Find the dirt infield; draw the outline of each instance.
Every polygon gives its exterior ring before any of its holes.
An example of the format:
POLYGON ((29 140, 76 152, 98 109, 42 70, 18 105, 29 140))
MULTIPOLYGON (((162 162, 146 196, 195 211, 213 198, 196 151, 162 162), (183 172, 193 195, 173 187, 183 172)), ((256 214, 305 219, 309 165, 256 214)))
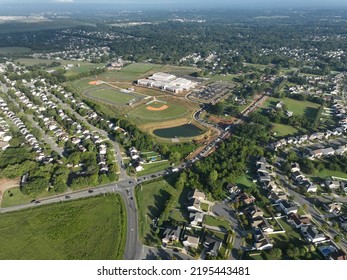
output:
POLYGON ((98 80, 96 81, 91 81, 90 80, 89 85, 98 85, 102 83, 102 82, 98 80))
POLYGON ((19 179, 1 179, 0 182, 0 205, 2 200, 4 194, 6 190, 19 186, 19 180, 21 179, 17 178, 19 179))
POLYGON ((167 105, 162 105, 162 106, 158 108, 151 106, 147 106, 146 109, 152 111, 162 111, 167 109, 170 107, 167 105))

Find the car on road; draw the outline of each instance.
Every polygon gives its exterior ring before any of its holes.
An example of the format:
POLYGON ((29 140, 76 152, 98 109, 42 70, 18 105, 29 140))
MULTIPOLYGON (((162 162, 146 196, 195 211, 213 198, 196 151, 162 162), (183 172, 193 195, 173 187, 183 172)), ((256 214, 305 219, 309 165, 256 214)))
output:
POLYGON ((34 199, 30 201, 32 202, 30 203, 35 203, 36 201, 36 199, 34 199))
POLYGON ((70 199, 71 197, 67 195, 66 194, 65 199, 70 199))
POLYGON ((88 193, 93 193, 95 191, 93 190, 88 190, 88 193))
POLYGON ((37 200, 36 199, 35 204, 40 204, 41 202, 37 200))

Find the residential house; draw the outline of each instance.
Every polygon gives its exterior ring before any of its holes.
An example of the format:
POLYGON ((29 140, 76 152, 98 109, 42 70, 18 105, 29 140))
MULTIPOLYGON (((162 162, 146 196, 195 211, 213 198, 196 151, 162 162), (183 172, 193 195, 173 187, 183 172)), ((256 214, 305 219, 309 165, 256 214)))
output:
POLYGON ((194 213, 190 213, 189 217, 191 222, 189 223, 193 226, 197 226, 201 225, 203 220, 204 214, 203 212, 196 212, 194 213))
POLYGON ((314 158, 321 158, 319 157, 323 156, 323 152, 322 149, 317 149, 315 150, 311 150, 309 153, 309 157, 313 159, 314 158))
POLYGON ((303 216, 299 216, 295 213, 289 213, 288 218, 289 223, 290 223, 296 228, 301 228, 302 226, 306 226, 311 224, 310 218, 307 216, 301 215, 303 216))
POLYGON ((328 204, 325 204, 324 206, 327 210, 327 211, 331 213, 338 214, 341 212, 342 204, 343 203, 332 203, 328 204))
POLYGON ((318 231, 317 228, 309 225, 310 226, 303 226, 301 227, 301 231, 304 236, 309 242, 314 243, 318 243, 327 240, 326 236, 318 231))
POLYGON ((222 240, 216 237, 210 235, 206 235, 204 240, 203 245, 206 249, 206 254, 210 255, 211 256, 217 256, 220 249, 222 245, 222 240))
POLYGON ((336 189, 340 188, 341 184, 340 185, 340 181, 334 180, 327 180, 326 179, 325 184, 328 188, 334 190, 332 189, 336 189))
POLYGON ((263 211, 257 206, 255 205, 251 205, 247 207, 244 211, 244 212, 246 215, 247 216, 251 219, 253 219, 259 216, 263 217, 262 216, 264 215, 263 211))
POLYGON ((299 164, 295 162, 296 163, 292 163, 291 166, 291 171, 292 173, 297 172, 301 171, 300 170, 300 165, 299 164))
POLYGON ((201 204, 200 200, 199 200, 195 198, 194 198, 192 199, 191 199, 190 203, 187 208, 188 208, 189 213, 190 212, 202 212, 201 205, 201 204))
POLYGON ((255 198, 253 196, 249 196, 247 193, 241 192, 243 193, 239 193, 235 198, 235 201, 240 201, 244 203, 242 204, 248 205, 254 202, 255 202, 255 198))
POLYGON ((283 192, 270 192, 270 193, 268 197, 270 200, 271 201, 275 203, 278 203, 283 200, 288 200, 288 199, 287 195, 283 192))
POLYGON ((206 196, 204 192, 202 192, 197 189, 195 189, 194 192, 191 197, 192 198, 204 201, 205 199, 206 201, 206 196))
POLYGON ((168 227, 164 229, 162 241, 165 244, 173 242, 179 240, 181 232, 181 227, 179 226, 175 226, 177 227, 168 227))
POLYGON ((270 240, 267 234, 262 232, 259 233, 254 235, 255 243, 254 241, 254 246, 256 249, 257 250, 268 250, 273 248, 273 245, 270 240))
POLYGON ((329 156, 334 155, 335 151, 332 147, 327 147, 329 148, 325 148, 321 150, 324 157, 325 156, 329 156))
POLYGON ((305 177, 300 171, 296 171, 292 173, 292 177, 294 181, 295 180, 297 182, 298 182, 302 181, 305 177))
POLYGON ((288 215, 290 213, 297 213, 298 209, 298 207, 294 202, 290 201, 283 201, 279 202, 279 205, 285 213, 286 214, 288 215))
POLYGON ((186 234, 184 238, 183 244, 185 247, 189 247, 197 249, 199 245, 199 237, 194 236, 186 234))

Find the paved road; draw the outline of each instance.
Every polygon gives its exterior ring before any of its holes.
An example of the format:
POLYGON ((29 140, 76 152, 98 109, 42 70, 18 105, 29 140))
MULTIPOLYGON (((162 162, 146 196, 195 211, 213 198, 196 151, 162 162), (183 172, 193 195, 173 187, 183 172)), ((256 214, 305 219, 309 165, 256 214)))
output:
POLYGON ((212 212, 216 215, 220 217, 226 218, 227 220, 231 222, 233 228, 235 233, 233 244, 233 248, 231 253, 230 258, 234 260, 239 258, 238 251, 240 249, 242 249, 242 230, 238 222, 235 211, 230 208, 230 207, 223 203, 218 203, 220 204, 215 204, 212 210, 212 212))
POLYGON ((181 260, 195 260, 192 257, 181 252, 174 252, 173 250, 169 249, 157 248, 145 246, 143 246, 142 250, 141 259, 144 260, 155 260, 159 259, 166 260, 174 259, 181 260))

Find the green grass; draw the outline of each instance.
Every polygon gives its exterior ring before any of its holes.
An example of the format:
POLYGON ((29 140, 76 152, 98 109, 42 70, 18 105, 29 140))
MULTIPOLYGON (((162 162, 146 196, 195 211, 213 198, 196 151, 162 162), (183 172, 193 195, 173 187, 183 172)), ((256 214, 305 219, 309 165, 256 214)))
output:
POLYGON ((273 239, 275 248, 277 247, 281 249, 285 249, 288 248, 288 245, 291 244, 297 245, 302 243, 300 240, 302 239, 300 233, 294 229, 283 219, 277 219, 277 222, 282 226, 286 233, 282 234, 277 234, 271 235, 271 239, 273 239))
POLYGON ((317 113, 320 106, 320 104, 315 103, 307 101, 301 101, 294 99, 286 97, 287 98, 282 99, 271 97, 266 100, 266 101, 263 106, 264 107, 272 107, 274 108, 278 102, 283 101, 287 107, 288 111, 292 111, 294 115, 301 115, 306 117, 310 119, 314 119, 315 118, 317 113))
POLYGON ((122 259, 126 240, 126 216, 124 203, 119 195, 107 195, 79 200, 41 206, 27 210, 0 215, 0 237, 3 241, 1 246, 0 255, 0 259, 8 259, 12 260, 23 259, 43 260, 48 259, 122 259))
POLYGON ((147 109, 147 106, 156 106, 153 104, 143 105, 132 111, 128 115, 132 120, 139 124, 144 124, 150 122, 160 122, 173 119, 187 116, 190 112, 189 108, 187 108, 183 102, 169 98, 162 99, 168 103, 162 103, 162 105, 167 105, 168 107, 167 109, 159 111, 152 111, 147 109))
POLYGON ((253 182, 251 177, 247 174, 245 174, 243 175, 238 178, 237 179, 235 183, 240 186, 244 188, 245 187, 249 188, 253 188, 256 187, 256 183, 253 182))
POLYGON ((141 171, 136 174, 139 176, 141 176, 154 173, 165 169, 169 167, 170 165, 169 161, 165 161, 163 162, 157 162, 146 164, 143 165, 143 166, 145 170, 141 171))
POLYGON ((321 170, 323 171, 319 171, 313 174, 313 177, 317 177, 323 179, 327 179, 331 177, 332 176, 343 178, 347 180, 347 174, 343 172, 339 171, 330 170, 326 169, 321 170))
POLYGON ((153 64, 141 63, 134 63, 128 65, 122 69, 120 70, 115 70, 109 71, 98 76, 99 79, 104 80, 110 82, 124 81, 125 82, 132 82, 142 77, 144 77, 150 75, 149 73, 153 72, 159 72, 162 67, 162 65, 153 64))
POLYGON ((30 48, 22 47, 1 47, 0 50, 0 54, 13 54, 30 53, 31 51, 31 49, 30 48))
POLYGON ((139 237, 143 242, 145 238, 149 238, 152 234, 150 226, 153 218, 159 217, 163 210, 165 206, 165 202, 169 199, 170 195, 174 193, 174 187, 168 183, 165 179, 157 181, 148 183, 143 185, 136 188, 135 192, 138 208, 139 218, 138 216, 139 224, 139 237))
POLYGON ((295 128, 289 125, 276 123, 272 123, 273 126, 272 131, 276 133, 276 137, 282 137, 290 135, 294 135, 298 133, 298 129, 295 128))
POLYGON ((204 216, 203 224, 216 227, 223 228, 227 230, 231 229, 230 228, 230 223, 227 221, 222 219, 207 215, 204 216))
POLYGON ((186 223, 187 221, 182 214, 182 212, 178 209, 173 209, 172 211, 171 209, 170 215, 169 217, 174 220, 178 222, 181 222, 186 223))
POLYGON ((203 212, 208 212, 209 206, 209 204, 205 203, 201 203, 200 208, 201 206, 201 210, 205 211, 203 212))
POLYGON ((103 85, 97 85, 85 91, 84 94, 88 97, 101 101, 115 105, 125 105, 131 101, 134 103, 140 100, 140 96, 133 93, 124 93, 115 88, 111 87, 112 86, 105 85, 101 84, 103 85))

